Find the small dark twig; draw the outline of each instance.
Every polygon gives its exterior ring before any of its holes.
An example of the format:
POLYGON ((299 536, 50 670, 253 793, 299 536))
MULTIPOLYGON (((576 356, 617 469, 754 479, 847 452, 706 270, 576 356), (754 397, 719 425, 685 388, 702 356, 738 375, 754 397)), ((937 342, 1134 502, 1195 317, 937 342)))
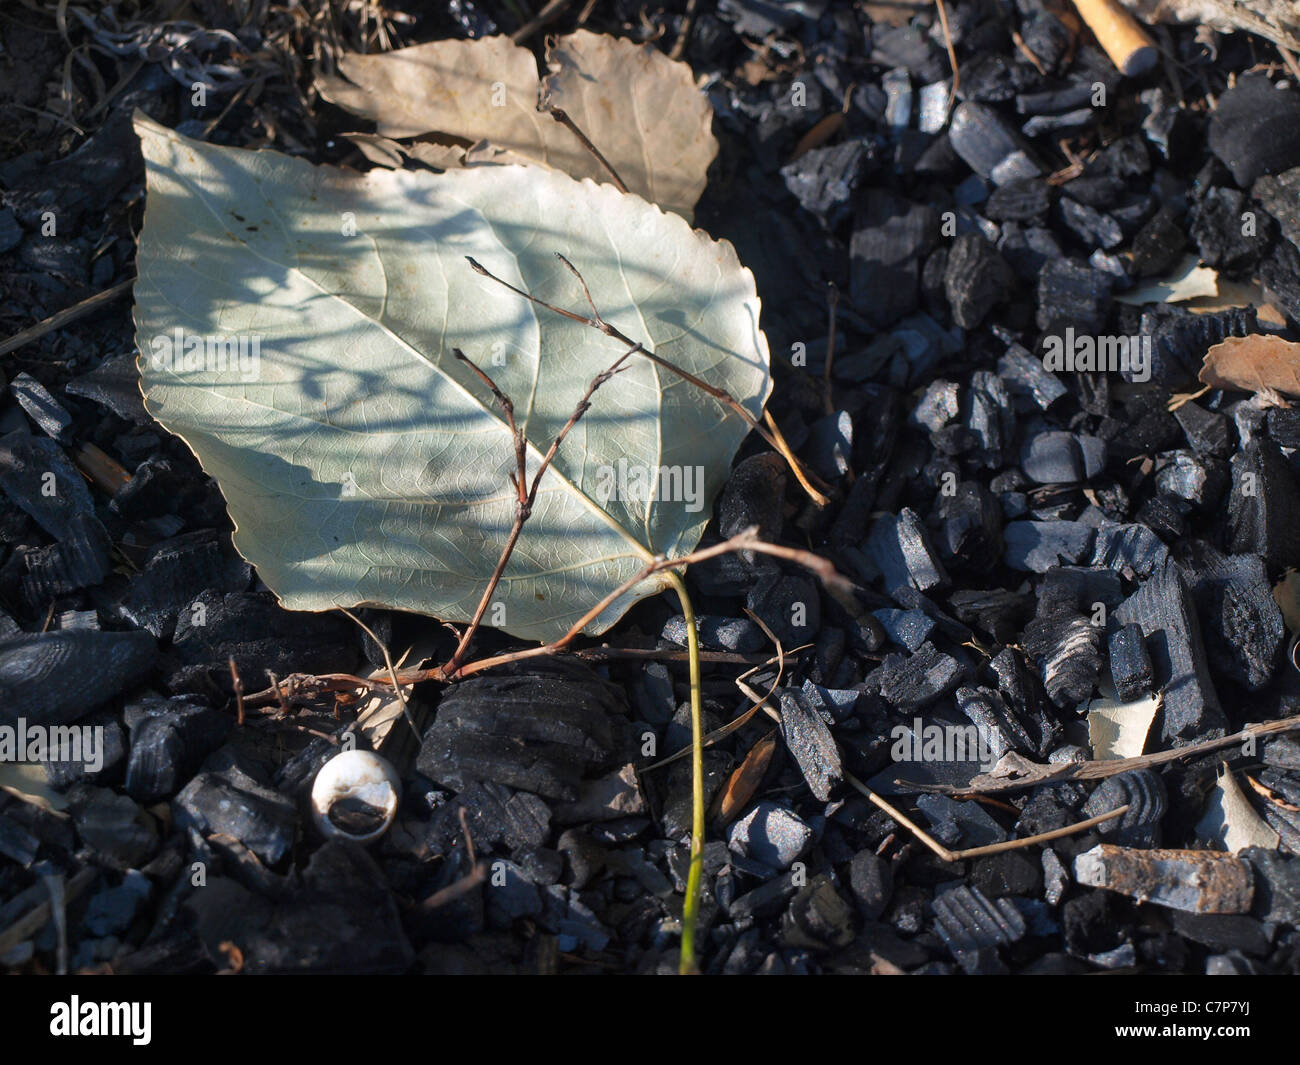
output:
POLYGON ((236 700, 237 725, 242 727, 245 723, 244 692, 244 687, 233 656, 229 656, 228 664, 232 679, 232 685, 236 700))
POLYGON ((680 60, 684 52, 692 31, 698 0, 688 0, 686 7, 679 29, 677 37, 669 53, 669 59, 680 60))
POLYGON ((552 118, 569 130, 604 168, 612 182, 619 191, 626 194, 630 191, 614 167, 564 110, 553 106, 548 99, 542 102, 539 109, 550 114, 552 118))
POLYGON ((828 285, 828 338, 823 373, 824 406, 827 414, 835 414, 835 406, 833 397, 832 370, 835 351, 839 294, 838 289, 833 282, 828 285))
MULTIPOLYGON (((632 347, 650 361, 674 374, 703 391, 738 414, 747 425, 783 456, 809 493, 820 506, 830 502, 821 490, 828 487, 806 468, 780 437, 756 419, 727 391, 712 385, 661 356, 646 349, 599 316, 589 317, 554 305, 510 284, 492 273, 471 257, 466 257, 475 271, 535 304, 570 320, 587 325, 632 347)), ((581 276, 573 265, 562 255, 555 253, 561 262, 582 281, 581 276)))
POLYGON ((565 8, 569 6, 572 0, 549 0, 535 16, 510 35, 510 39, 514 44, 519 44, 531 37, 533 33, 558 18, 565 8))

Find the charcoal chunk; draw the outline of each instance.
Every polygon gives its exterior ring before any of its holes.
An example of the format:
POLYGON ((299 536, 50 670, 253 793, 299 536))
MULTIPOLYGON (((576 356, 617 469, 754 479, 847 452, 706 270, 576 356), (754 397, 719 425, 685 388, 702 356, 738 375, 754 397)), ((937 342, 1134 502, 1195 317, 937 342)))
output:
POLYGON ((883 190, 871 189, 867 194, 854 228, 850 244, 851 268, 850 294, 855 308, 880 329, 917 309, 919 302, 920 261, 933 247, 938 237, 939 221, 937 212, 931 207, 913 203, 883 190))
POLYGON ((1176 211, 1166 206, 1159 209, 1141 228, 1134 239, 1130 251, 1132 271, 1139 276, 1151 276, 1163 273, 1177 262, 1187 244, 1185 229, 1176 211))
POLYGON ((10 383, 10 390, 19 405, 46 434, 64 443, 69 443, 69 432, 73 423, 72 414, 49 392, 47 388, 25 372, 17 374, 10 383))
POLYGON ((1152 661, 1155 684, 1164 696, 1162 733, 1165 743, 1172 744, 1224 733, 1226 722, 1208 667, 1208 660, 1190 590, 1178 563, 1170 560, 1114 611, 1114 618, 1121 625, 1134 623, 1140 626, 1152 661))
POLYGON ((1255 440, 1231 458, 1231 491, 1228 503, 1227 534, 1226 544, 1231 554, 1259 554, 1272 567, 1281 568, 1300 565, 1300 490, 1290 466, 1274 442, 1267 440, 1255 440))
POLYGON ((791 647, 814 640, 821 626, 821 608, 817 585, 809 578, 799 575, 778 575, 759 580, 750 590, 746 604, 748 609, 763 621, 784 646, 791 647))
POLYGON ((1117 627, 1110 635, 1108 648, 1110 668, 1115 689, 1121 701, 1128 702, 1137 700, 1150 693, 1153 682, 1153 668, 1145 647, 1142 631, 1138 625, 1131 623, 1117 627))
POLYGON ((786 945, 815 951, 847 946, 854 938, 852 909, 835 887, 830 877, 823 873, 814 877, 795 894, 783 916, 781 938, 786 945))
POLYGON ((1025 649, 1039 664, 1044 687, 1051 701, 1063 709, 1072 708, 1090 696, 1101 668, 1101 633, 1090 617, 1079 610, 1077 604, 1045 582, 1041 588, 1037 612, 1025 631, 1023 643, 1025 649))
POLYGON ((183 667, 168 681, 174 690, 209 690, 212 682, 228 689, 232 681, 228 662, 232 656, 243 677, 263 677, 268 670, 282 676, 295 672, 320 672, 349 671, 359 656, 354 630, 345 619, 327 615, 285 611, 265 593, 205 590, 178 613, 171 649, 183 667))
POLYGON ((889 863, 872 851, 864 850, 855 855, 849 866, 849 885, 860 911, 867 920, 876 920, 883 913, 893 891, 893 876, 889 863))
POLYGON ((539 848, 545 844, 551 830, 552 812, 546 801, 537 795, 490 782, 472 781, 459 792, 454 800, 439 807, 429 823, 427 839, 431 852, 449 854, 464 841, 460 815, 463 810, 473 838, 486 846, 504 845, 512 852, 539 848))
POLYGON ((1224 415, 1206 410, 1198 405, 1188 402, 1174 412, 1174 416, 1183 430, 1189 445, 1201 456, 1226 457, 1231 447, 1231 435, 1228 420, 1224 415))
POLYGON ((108 532, 100 521, 92 515, 76 514, 69 519, 65 537, 58 543, 43 548, 22 552, 22 560, 26 570, 21 580, 25 599, 37 610, 53 600, 76 590, 95 586, 103 582, 112 571, 112 544, 108 532))
MULTIPOLYGON (((1272 219, 1253 210, 1245 194, 1238 190, 1226 187, 1213 187, 1191 206, 1188 221, 1188 233, 1195 244, 1200 257, 1206 266, 1234 272, 1247 270, 1256 264, 1272 242, 1276 227, 1272 219), (1253 228, 1247 224, 1247 212, 1255 216, 1253 228)), ((1269 178, 1262 178, 1256 184, 1257 189, 1269 178)))
POLYGON ((1254 871, 1255 895, 1253 912, 1261 919, 1300 929, 1300 859, 1257 847, 1242 850, 1239 856, 1249 862, 1254 871))
POLYGON ((972 329, 979 325, 994 306, 1005 301, 1011 293, 1015 279, 1012 270, 990 242, 982 234, 971 232, 957 237, 949 252, 944 278, 944 288, 953 319, 961 328, 972 329))
POLYGON ((234 722, 230 714, 180 698, 172 700, 151 699, 128 709, 126 716, 131 732, 130 752, 126 773, 125 790, 141 803, 151 803, 175 794, 196 770, 204 758, 221 744, 234 722))
POLYGON ((1252 190, 1253 198, 1260 202, 1278 224, 1283 235, 1300 249, 1300 165, 1275 176, 1265 176, 1256 181, 1252 190))
POLYGON ((957 801, 945 795, 930 794, 917 797, 917 806, 929 821, 936 836, 951 845, 960 844, 965 847, 984 846, 1005 841, 1008 837, 1006 831, 979 804, 957 801))
POLYGON ((1230 168, 1237 185, 1246 189, 1261 175, 1278 173, 1300 164, 1300 94, 1293 89, 1278 89, 1264 76, 1248 75, 1239 79, 1236 85, 1221 96, 1211 118, 1208 135, 1209 148, 1230 168))
POLYGON ((0 642, 0 722, 13 723, 23 717, 31 725, 67 724, 88 714, 143 677, 153 668, 157 655, 156 643, 148 633, 121 633, 74 629, 15 637, 0 642))
POLYGON ((1058 222, 1067 229, 1087 248, 1114 249, 1122 243, 1124 235, 1122 226, 1115 218, 1092 207, 1078 202, 1068 195, 1058 201, 1056 211, 1058 222))
POLYGON ((1026 923, 1019 911, 1008 899, 998 899, 993 903, 977 888, 963 884, 935 895, 935 929, 954 957, 960 959, 962 955, 1018 941, 1026 933, 1026 923))
POLYGON ((461 791, 471 781, 490 781, 533 792, 550 799, 574 800, 584 773, 610 758, 614 751, 609 715, 622 712, 615 690, 586 669, 574 670, 567 676, 538 672, 471 679, 455 686, 443 696, 433 725, 425 732, 417 762, 420 772, 434 781, 461 791))
POLYGON ((139 384, 140 379, 134 351, 104 359, 95 369, 68 382, 64 389, 67 394, 92 400, 126 420, 141 425, 148 424, 151 420, 144 406, 139 384))
MULTIPOLYGON (((707 649, 746 653, 756 652, 766 645, 766 638, 761 629, 750 619, 701 615, 696 617, 696 630, 701 645, 707 649)), ((688 640, 688 631, 684 615, 675 615, 666 622, 661 634, 662 638, 685 647, 688 640)))
POLYGON ((1042 573, 1055 566, 1080 562, 1091 552, 1096 531, 1085 523, 1070 521, 1016 521, 1006 525, 1004 531, 1005 550, 1003 560, 1012 569, 1042 573))
POLYGON ((803 697, 802 692, 796 689, 784 689, 779 692, 781 734, 787 748, 793 756, 814 796, 822 802, 829 801, 832 790, 843 779, 839 752, 829 728, 803 697))
POLYGON ((1073 483, 1090 479, 1099 474, 1105 465, 1106 451, 1104 442, 1095 437, 1052 430, 1040 432, 1028 438, 1022 451, 1021 466, 1027 476, 1038 483, 1073 483))
POLYGON ((1057 258, 1046 262, 1039 276, 1037 322, 1040 329, 1063 334, 1066 327, 1072 327, 1080 334, 1097 334, 1103 331, 1114 279, 1074 259, 1057 258))
POLYGON ((915 512, 905 506, 897 516, 883 515, 873 525, 866 546, 867 552, 884 577, 886 588, 892 594, 900 588, 912 588, 922 592, 947 584, 948 577, 924 527, 915 512))
POLYGON ((1101 823, 1096 830, 1104 836, 1114 836, 1117 842, 1128 845, 1151 846, 1160 842, 1150 832, 1158 824, 1168 809, 1168 795, 1161 777, 1150 770, 1135 770, 1106 778, 1093 792, 1081 810, 1085 818, 1097 817, 1127 804, 1128 808, 1121 817, 1101 823))
POLYGON ((926 642, 898 668, 881 667, 880 694, 888 702, 900 711, 912 711, 923 707, 954 690, 965 672, 964 667, 955 659, 926 642))
POLYGON ((223 593, 244 591, 249 584, 251 573, 249 564, 229 550, 225 541, 212 531, 204 530, 160 542, 151 548, 138 574, 117 606, 122 617, 164 639, 172 637, 179 614, 206 590, 223 593))
POLYGON ((949 140, 954 151, 981 177, 990 178, 998 185, 1019 178, 1033 177, 1043 172, 1029 157, 1025 143, 1013 126, 1006 122, 996 110, 981 103, 967 101, 958 105, 953 114, 949 131, 949 140))
POLYGON ((1144 523, 1104 525, 1097 530, 1091 564, 1110 568, 1129 578, 1146 578, 1162 566, 1168 555, 1168 549, 1163 541, 1144 523))
POLYGON ((1200 542, 1190 545, 1184 561, 1188 578, 1201 622, 1211 664, 1215 670, 1253 692, 1262 689, 1271 681, 1285 635, 1285 624, 1267 576, 1263 559, 1255 555, 1224 555, 1208 545, 1200 542))
POLYGON ((1035 358, 1019 344, 1012 343, 998 362, 998 371, 1011 394, 1026 396, 1032 399, 1041 409, 1046 410, 1058 399, 1067 393, 1066 387, 1052 374, 1044 368, 1041 360, 1035 358))
POLYGON ((907 610, 885 608, 874 612, 891 641, 911 652, 915 652, 927 639, 936 627, 936 622, 922 611, 917 609, 907 610))
POLYGON ((267 865, 276 865, 287 855, 293 844, 298 826, 298 815, 293 803, 278 793, 237 772, 230 777, 207 771, 194 777, 174 799, 173 808, 177 822, 181 827, 192 828, 202 835, 223 834, 236 838, 267 865))
POLYGON ((12 501, 27 513, 56 540, 63 541, 75 535, 73 520, 76 516, 94 518, 94 504, 85 480, 72 464, 55 440, 32 436, 24 432, 13 432, 0 439, 0 486, 12 501))
POLYGON ((1002 515, 997 498, 979 482, 961 481, 952 495, 941 495, 937 515, 942 524, 937 539, 941 556, 949 563, 960 561, 965 567, 978 571, 991 569, 1003 554, 1002 515))
POLYGON ((757 804, 729 828, 727 835, 728 846, 733 852, 762 863, 775 870, 784 870, 805 853, 813 838, 813 830, 792 811, 775 803, 764 801, 757 804))
POLYGON ((983 211, 987 217, 996 221, 1030 222, 1045 217, 1051 203, 1052 188, 1044 179, 1030 179, 1013 180, 992 191, 983 211))
POLYGON ((158 843, 156 834, 144 811, 131 799, 107 789, 78 783, 67 794, 70 813, 81 841, 95 851, 99 859, 112 868, 123 870, 141 867, 156 851, 158 843))
POLYGON ((781 169, 781 175, 787 188, 805 209, 817 216, 827 228, 835 228, 846 215, 850 204, 871 160, 875 147, 873 143, 859 138, 831 146, 811 150, 781 169))

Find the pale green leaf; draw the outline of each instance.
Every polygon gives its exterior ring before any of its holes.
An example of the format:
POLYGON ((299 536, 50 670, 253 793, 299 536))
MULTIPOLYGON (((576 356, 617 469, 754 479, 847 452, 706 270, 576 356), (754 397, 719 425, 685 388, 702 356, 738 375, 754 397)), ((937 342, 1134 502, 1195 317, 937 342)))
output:
MULTIPOLYGON (((534 167, 489 167, 438 174, 378 169, 362 176, 273 153, 223 148, 192 141, 139 116, 136 123, 147 165, 148 199, 138 258, 135 315, 143 390, 150 413, 186 441, 221 487, 236 527, 235 545, 289 609, 379 605, 461 622, 471 616, 514 518, 511 436, 489 392, 451 352, 459 346, 513 399, 534 469, 593 377, 616 360, 624 346, 597 331, 542 310, 469 269, 470 255, 504 280, 567 309, 585 310, 581 288, 553 257, 561 252, 581 270, 604 317, 656 353, 734 395, 756 417, 770 392, 769 358, 752 277, 731 248, 635 196, 534 167), (256 371, 165 358, 176 329, 181 337, 235 340, 259 340, 256 371)), ((735 412, 641 356, 595 395, 594 405, 562 446, 503 580, 486 621, 521 637, 554 638, 657 553, 678 556, 696 545, 747 425, 735 412), (602 499, 619 469, 700 471, 699 494, 670 500, 624 492, 602 499)), ((664 587, 657 577, 613 605, 589 630, 602 632, 637 599, 664 587)))

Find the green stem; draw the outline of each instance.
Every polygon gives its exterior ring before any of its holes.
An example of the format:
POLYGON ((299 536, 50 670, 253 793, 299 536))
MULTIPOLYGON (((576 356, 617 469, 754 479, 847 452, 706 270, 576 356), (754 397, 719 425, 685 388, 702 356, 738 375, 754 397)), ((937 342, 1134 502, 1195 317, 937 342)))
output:
POLYGON ((703 771, 702 706, 702 689, 700 671, 700 651, 694 611, 683 579, 676 571, 669 569, 667 573, 681 604, 686 624, 688 642, 692 736, 692 827, 689 866, 682 921, 682 934, 679 972, 684 975, 698 973, 695 954, 695 936, 701 887, 703 846, 705 831, 705 813, 703 771))

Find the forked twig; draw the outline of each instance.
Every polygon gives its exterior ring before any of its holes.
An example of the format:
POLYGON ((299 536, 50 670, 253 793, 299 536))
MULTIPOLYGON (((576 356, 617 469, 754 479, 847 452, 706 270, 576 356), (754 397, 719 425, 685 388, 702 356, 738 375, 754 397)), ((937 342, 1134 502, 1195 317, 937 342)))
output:
POLYGON ((579 281, 592 312, 590 317, 557 306, 539 298, 498 277, 473 258, 466 257, 475 271, 531 302, 563 317, 596 329, 608 336, 632 347, 647 359, 693 385, 731 409, 768 443, 782 454, 796 474, 821 506, 830 501, 820 489, 827 487, 793 455, 788 446, 778 443, 778 439, 726 390, 712 385, 634 341, 601 317, 595 309, 585 282, 575 267, 563 255, 556 253, 557 257, 579 281), (814 490, 808 482, 821 485, 814 490))
POLYGON ((559 448, 569 433, 591 406, 591 399, 597 389, 622 369, 624 364, 639 344, 625 352, 608 368, 593 379, 568 420, 557 435, 542 459, 529 486, 526 466, 527 440, 517 425, 511 400, 502 392, 489 375, 475 364, 459 349, 453 349, 456 358, 464 362, 486 383, 502 408, 512 435, 516 460, 516 471, 509 476, 517 492, 516 513, 509 536, 474 614, 450 660, 440 669, 447 678, 455 676, 482 621, 535 504, 542 478, 551 465, 559 448))

